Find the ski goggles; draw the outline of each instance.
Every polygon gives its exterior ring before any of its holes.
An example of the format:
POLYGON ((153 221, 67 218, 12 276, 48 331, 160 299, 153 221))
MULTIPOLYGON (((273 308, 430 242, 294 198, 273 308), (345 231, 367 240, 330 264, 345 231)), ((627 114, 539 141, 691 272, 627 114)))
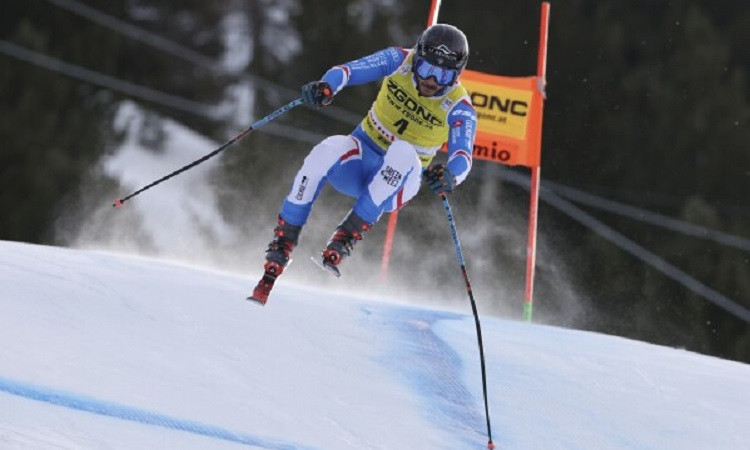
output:
POLYGON ((458 79, 459 71, 455 69, 447 69, 433 64, 421 57, 417 57, 415 67, 415 71, 418 76, 423 79, 426 79, 430 77, 435 77, 437 84, 441 86, 448 86, 453 84, 458 79))

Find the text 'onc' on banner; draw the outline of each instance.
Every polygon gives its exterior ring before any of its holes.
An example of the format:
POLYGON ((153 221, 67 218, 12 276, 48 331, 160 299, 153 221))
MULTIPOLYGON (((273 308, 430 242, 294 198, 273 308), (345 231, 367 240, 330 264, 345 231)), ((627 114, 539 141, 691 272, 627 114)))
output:
POLYGON ((461 82, 468 90, 478 118, 477 131, 473 151, 473 159, 492 161, 507 165, 520 165, 530 167, 540 166, 543 93, 539 91, 538 77, 506 77, 465 70, 461 76, 461 82))

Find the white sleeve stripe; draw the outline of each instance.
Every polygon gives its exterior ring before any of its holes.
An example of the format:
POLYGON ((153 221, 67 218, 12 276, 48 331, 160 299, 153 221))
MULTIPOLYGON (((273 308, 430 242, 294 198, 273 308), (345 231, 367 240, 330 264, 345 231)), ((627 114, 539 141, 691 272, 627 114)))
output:
POLYGON ((347 85, 350 77, 350 71, 349 67, 341 65, 334 66, 334 68, 337 68, 343 70, 343 80, 340 86, 336 89, 335 93, 337 93, 343 88, 347 85))
POLYGON ((464 101, 473 107, 471 99, 468 95, 462 95, 455 103, 455 105, 457 105, 463 101, 464 101))
POLYGON ((456 180, 457 184, 462 183, 469 173, 472 167, 472 158, 468 152, 464 150, 457 150, 451 156, 448 160, 448 162, 452 161, 455 157, 462 157, 466 159, 467 163, 467 167, 465 171, 460 174, 456 174, 456 180))
POLYGON ((472 165, 472 159, 468 152, 464 150, 458 150, 449 158, 449 162, 455 158, 460 156, 465 158, 467 162, 468 169, 470 169, 472 165))

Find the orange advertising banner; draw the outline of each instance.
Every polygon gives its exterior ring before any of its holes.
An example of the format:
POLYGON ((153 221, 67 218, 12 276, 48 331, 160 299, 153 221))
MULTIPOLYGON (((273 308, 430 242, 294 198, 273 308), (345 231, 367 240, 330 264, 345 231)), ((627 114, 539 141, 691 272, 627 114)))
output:
POLYGON ((543 95, 538 85, 540 77, 507 77, 487 74, 469 70, 464 70, 461 76, 461 82, 468 90, 474 107, 477 113, 478 124, 472 158, 491 161, 507 165, 520 165, 530 167, 539 167, 541 156, 541 139, 543 104, 543 95))

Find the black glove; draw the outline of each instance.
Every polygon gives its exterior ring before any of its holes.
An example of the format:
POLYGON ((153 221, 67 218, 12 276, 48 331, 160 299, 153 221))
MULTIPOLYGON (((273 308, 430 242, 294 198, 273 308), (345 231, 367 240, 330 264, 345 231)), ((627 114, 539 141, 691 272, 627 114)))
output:
POLYGON ((455 176, 442 164, 438 164, 427 167, 422 175, 425 181, 432 191, 437 194, 441 194, 453 191, 456 186, 455 176))
POLYGON ((328 83, 323 81, 313 81, 302 86, 301 91, 303 103, 320 107, 321 106, 327 106, 331 104, 334 95, 333 91, 328 83))

